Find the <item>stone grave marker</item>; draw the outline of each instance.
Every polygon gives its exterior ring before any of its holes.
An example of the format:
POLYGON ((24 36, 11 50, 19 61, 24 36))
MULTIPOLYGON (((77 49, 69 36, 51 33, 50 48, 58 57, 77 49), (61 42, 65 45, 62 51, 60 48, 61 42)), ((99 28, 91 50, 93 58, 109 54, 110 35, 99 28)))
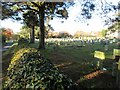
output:
POLYGON ((95 51, 94 56, 96 58, 101 59, 99 60, 104 60, 105 58, 105 53, 100 51, 95 51))
POLYGON ((120 56, 120 50, 118 49, 113 49, 113 59, 116 61, 113 63, 112 70, 112 76, 116 76, 117 74, 117 72, 120 68, 119 64, 120 62, 119 58, 120 56))
POLYGON ((95 51, 94 53, 94 57, 98 59, 99 59, 97 63, 97 67, 101 69, 102 71, 103 67, 103 62, 105 59, 105 53, 100 51, 95 51))
POLYGON ((120 89, 120 60, 119 58, 118 67, 116 80, 116 84, 120 89))
POLYGON ((120 60, 119 58, 118 67, 119 72, 120 70, 120 60))
POLYGON ((114 49, 113 52, 114 58, 116 56, 120 56, 120 49, 114 49))

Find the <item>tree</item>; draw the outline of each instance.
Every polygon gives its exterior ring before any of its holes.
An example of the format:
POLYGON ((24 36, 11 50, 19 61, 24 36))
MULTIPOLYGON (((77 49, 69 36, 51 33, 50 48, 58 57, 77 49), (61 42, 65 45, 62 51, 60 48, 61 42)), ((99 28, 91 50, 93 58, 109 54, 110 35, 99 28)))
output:
MULTIPOLYGON (((45 32, 44 25, 45 15, 49 16, 49 15, 53 16, 57 16, 55 14, 55 10, 58 16, 59 13, 59 16, 58 17, 63 17, 67 18, 68 16, 68 14, 65 8, 63 9, 58 10, 58 8, 63 6, 65 4, 62 2, 17 2, 11 3, 13 2, 9 3, 11 2, 7 3, 2 3, 3 6, 8 9, 8 5, 10 7, 11 11, 16 12, 12 15, 11 16, 11 17, 17 19, 18 21, 19 17, 16 18, 16 16, 20 16, 18 14, 21 12, 25 12, 26 10, 30 10, 36 13, 38 17, 39 24, 40 30, 39 35, 40 33, 39 42, 40 40, 39 47, 41 49, 45 49, 45 32), (12 10, 11 8, 12 6, 12 10), (60 15, 61 13, 61 16, 60 15)), ((7 16, 9 16, 8 14, 7 16)))
POLYGON ((20 35, 18 34, 14 34, 12 37, 13 40, 16 41, 20 39, 20 35))
POLYGON ((109 31, 113 33, 117 31, 120 31, 120 14, 119 11, 116 15, 115 13, 115 17, 112 19, 108 21, 111 22, 113 23, 108 27, 108 29, 109 31))
MULTIPOLYGON (((39 48, 41 49, 45 49, 45 39, 44 41, 45 33, 44 25, 45 17, 48 16, 54 16, 63 17, 67 18, 68 17, 68 13, 67 12, 66 7, 70 7, 68 6, 73 5, 71 6, 75 5, 73 3, 68 5, 66 5, 62 2, 14 2, 14 4, 12 1, 12 3, 6 3, 10 5, 5 5, 5 4, 4 2, 3 6, 8 9, 8 6, 12 7, 14 6, 16 8, 12 8, 12 10, 9 11, 12 13, 12 18, 20 19, 19 18, 15 16, 19 16, 18 13, 22 11, 23 12, 27 10, 31 10, 35 12, 36 12, 36 13, 39 18, 38 18, 40 30, 39 34, 40 34, 39 40, 40 38, 39 48), (64 7, 61 9, 59 9, 59 7, 64 7), (13 13, 13 9, 14 9, 14 12, 16 13, 13 13), (13 4, 13 5, 11 4, 13 3, 13 4)), ((118 11, 116 10, 120 9, 120 5, 118 4, 117 6, 112 4, 111 2, 109 3, 105 1, 107 0, 98 0, 100 1, 92 0, 79 0, 79 2, 81 6, 81 11, 80 13, 77 17, 78 21, 82 17, 81 21, 88 20, 86 19, 91 19, 93 14, 94 14, 95 11, 100 11, 100 12, 96 14, 99 15, 102 17, 107 17, 107 14, 113 11, 118 11), (98 6, 99 5, 101 6, 98 6)))
POLYGON ((0 38, 1 36, 2 39, 2 43, 5 43, 7 41, 5 40, 10 40, 12 38, 13 34, 14 34, 12 30, 8 28, 0 28, 0 31, 2 31, 1 34, 0 38))
POLYGON ((108 30, 103 29, 101 32, 102 37, 106 37, 107 33, 108 30))
POLYGON ((34 30, 36 25, 38 25, 37 14, 36 16, 35 12, 31 11, 27 11, 27 12, 23 14, 23 18, 25 18, 23 20, 27 26, 31 28, 30 35, 30 43, 34 43, 35 39, 34 31, 35 32, 34 30))
POLYGON ((78 38, 82 36, 83 35, 84 35, 83 31, 77 31, 74 35, 75 38, 78 38))
MULTIPOLYGON (((40 5, 36 3, 32 2, 33 5, 36 5, 34 6, 38 8, 38 12, 40 24, 39 23, 40 27, 40 36, 39 40, 41 40, 40 43, 39 48, 41 49, 45 49, 45 30, 44 25, 45 13, 46 15, 53 14, 55 10, 55 9, 63 6, 63 3, 61 2, 62 3, 58 2, 60 3, 56 2, 44 2, 41 4, 40 5)), ((61 16, 66 18, 68 15, 68 13, 64 14, 66 13, 63 13, 67 11, 65 11, 66 9, 62 10, 57 12, 57 13, 63 15, 61 16), (62 12, 60 11, 64 11, 62 12)))
POLYGON ((65 32, 59 32, 58 37, 59 38, 65 38, 70 37, 70 34, 69 33, 64 31, 65 32))
POLYGON ((108 18, 110 19, 106 20, 106 23, 109 24, 107 32, 107 36, 110 37, 117 37, 115 36, 120 37, 118 36, 117 35, 119 34, 120 30, 120 13, 118 12, 119 13, 115 13, 113 18, 108 18), (116 34, 116 35, 115 35, 115 34, 116 34))
POLYGON ((75 21, 80 22, 85 22, 90 19, 94 16, 94 17, 97 16, 101 17, 102 19, 103 21, 104 19, 104 24, 107 25, 108 25, 108 18, 110 21, 112 17, 109 16, 109 13, 115 12, 113 13, 118 13, 119 8, 120 10, 120 4, 118 0, 117 2, 119 3, 117 5, 108 0, 78 0, 79 4, 81 7, 80 11, 76 17, 75 21))
POLYGON ((25 25, 26 26, 21 26, 23 27, 19 30, 22 30, 18 33, 20 36, 20 37, 28 39, 29 37, 30 39, 30 31, 31 31, 29 27, 25 25))
POLYGON ((9 28, 2 28, 2 34, 5 35, 6 39, 9 40, 11 39, 13 34, 14 34, 12 30, 9 28))
POLYGON ((48 33, 51 31, 55 31, 54 30, 52 26, 48 24, 49 25, 45 26, 45 37, 48 38, 49 37, 48 33))

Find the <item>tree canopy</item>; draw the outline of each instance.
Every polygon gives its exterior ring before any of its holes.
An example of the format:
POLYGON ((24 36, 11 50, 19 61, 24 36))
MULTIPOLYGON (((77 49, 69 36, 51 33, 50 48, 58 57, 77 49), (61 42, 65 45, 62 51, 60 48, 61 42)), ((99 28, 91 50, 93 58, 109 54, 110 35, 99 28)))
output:
POLYGON ((45 17, 51 15, 52 17, 54 16, 63 17, 67 18, 68 16, 68 14, 65 8, 62 7, 62 6, 66 4, 63 2, 2 2, 2 7, 6 9, 6 10, 10 10, 10 12, 9 12, 10 14, 7 14, 5 10, 3 8, 4 17, 3 15, 2 19, 8 18, 10 17, 15 19, 18 20, 23 19, 20 16, 21 13, 22 15, 23 13, 25 19, 25 23, 28 25, 30 25, 30 21, 31 22, 27 17, 28 14, 30 18, 30 13, 29 13, 30 11, 38 16, 37 17, 37 18, 39 22, 40 32, 39 31, 40 37, 39 36, 40 41, 39 46, 40 49, 44 49, 45 47, 45 39, 44 41, 45 36, 45 32, 44 25, 45 17), (61 9, 59 9, 60 6, 61 7, 63 8, 61 9), (27 12, 28 12, 27 15, 24 15, 27 12))
MULTIPOLYGON (((32 19, 28 19, 31 17, 31 18, 35 18, 33 19, 38 22, 39 28, 40 26, 39 35, 39 48, 41 49, 45 49, 45 30, 44 25, 46 21, 46 18, 50 16, 51 17, 58 17, 67 19, 69 15, 68 14, 67 8, 71 6, 74 6, 75 1, 69 2, 46 2, 46 0, 41 2, 36 1, 32 2, 1 2, 2 8, 3 8, 2 12, 3 13, 2 18, 2 19, 11 18, 18 20, 24 20, 25 23, 29 26, 31 26, 32 22, 32 19), (34 17, 33 17, 33 13, 36 16, 34 17)), ((107 2, 107 0, 79 0, 79 2, 80 6, 81 6, 79 15, 75 18, 79 21, 81 20, 82 21, 89 19, 91 19, 94 14, 98 15, 102 17, 105 17, 111 20, 111 17, 108 16, 108 13, 111 13, 112 11, 116 12, 120 9, 120 5, 118 2, 118 5, 115 5, 111 2, 107 2), (99 11, 98 13, 94 13, 97 11, 99 11)), ((106 21, 105 21, 106 23, 108 22, 106 21)), ((37 23, 35 24, 36 26, 37 24, 37 23)))

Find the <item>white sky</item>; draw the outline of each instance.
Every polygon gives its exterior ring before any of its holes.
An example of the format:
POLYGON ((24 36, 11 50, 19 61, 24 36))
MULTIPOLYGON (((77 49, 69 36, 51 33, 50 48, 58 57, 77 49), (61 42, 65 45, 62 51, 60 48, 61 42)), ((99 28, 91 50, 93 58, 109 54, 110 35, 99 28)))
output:
POLYGON ((0 19, 1 24, 0 22, 0 27, 8 28, 12 29, 14 33, 16 33, 20 31, 20 29, 23 25, 20 23, 16 21, 14 21, 10 19, 6 19, 2 21, 0 19))
MULTIPOLYGON (((69 18, 67 20, 63 19, 58 19, 54 18, 50 23, 54 29, 54 30, 58 32, 61 31, 66 31, 70 33, 70 34, 74 34, 74 33, 79 30, 90 31, 88 32, 95 31, 99 31, 103 29, 104 27, 103 28, 103 23, 101 21, 102 19, 97 16, 94 16, 94 18, 90 20, 89 21, 90 24, 88 26, 84 23, 77 22, 73 21, 77 18, 75 18, 77 14, 78 15, 80 11, 80 5, 77 1, 79 0, 76 0, 77 4, 73 7, 72 6, 69 10, 69 18), (64 21, 64 23, 61 23, 61 21, 64 21)), ((21 27, 22 27, 22 24, 21 24, 17 22, 18 21, 14 22, 10 19, 7 19, 3 21, 0 21, 1 23, 0 27, 4 27, 12 29, 14 33, 19 32, 21 27)), ((105 0, 108 1, 113 1, 111 2, 118 4, 116 3, 120 0, 105 0)))

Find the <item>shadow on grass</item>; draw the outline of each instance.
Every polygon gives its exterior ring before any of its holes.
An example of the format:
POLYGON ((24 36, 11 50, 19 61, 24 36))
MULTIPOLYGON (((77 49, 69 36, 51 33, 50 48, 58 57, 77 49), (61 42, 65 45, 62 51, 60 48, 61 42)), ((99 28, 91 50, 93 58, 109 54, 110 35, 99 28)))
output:
POLYGON ((13 55, 13 53, 8 53, 10 54, 6 54, 2 59, 2 72, 3 76, 5 76, 7 72, 7 68, 9 67, 9 64, 13 55))
POLYGON ((80 79, 76 81, 76 84, 79 85, 83 86, 87 88, 116 88, 117 89, 118 88, 115 83, 116 82, 114 77, 112 77, 110 72, 106 71, 102 71, 98 70, 98 71, 93 72, 80 78, 80 79))

